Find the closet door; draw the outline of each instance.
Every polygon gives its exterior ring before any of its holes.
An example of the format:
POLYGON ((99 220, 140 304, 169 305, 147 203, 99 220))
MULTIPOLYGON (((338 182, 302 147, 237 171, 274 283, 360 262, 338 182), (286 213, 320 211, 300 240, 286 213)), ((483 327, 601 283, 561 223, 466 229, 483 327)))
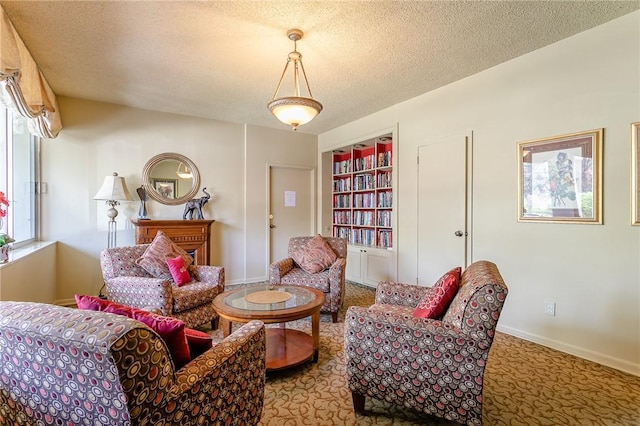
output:
POLYGON ((418 147, 418 180, 417 184, 418 212, 417 280, 420 285, 433 286, 439 277, 452 268, 458 266, 465 268, 467 262, 470 245, 470 231, 468 178, 468 166, 467 155, 470 138, 463 135, 458 135, 428 143, 418 147))

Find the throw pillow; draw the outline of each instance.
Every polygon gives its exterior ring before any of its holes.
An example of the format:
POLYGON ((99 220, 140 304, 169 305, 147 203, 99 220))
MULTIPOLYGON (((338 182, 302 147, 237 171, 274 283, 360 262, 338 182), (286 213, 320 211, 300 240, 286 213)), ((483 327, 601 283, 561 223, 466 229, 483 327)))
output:
POLYGON ((185 333, 190 353, 192 359, 194 359, 208 350, 213 347, 212 337, 208 334, 204 332, 194 329, 189 328, 185 328, 185 333))
POLYGON ((166 262, 166 258, 173 258, 180 256, 184 259, 185 267, 189 266, 193 263, 193 259, 188 253, 178 246, 166 236, 163 231, 159 230, 151 243, 140 258, 136 259, 136 263, 144 269, 151 275, 156 278, 171 279, 172 277, 166 262))
POLYGON ((157 332, 166 343, 175 365, 177 371, 190 362, 191 357, 185 334, 185 323, 180 320, 151 313, 147 311, 132 308, 133 312, 133 318, 145 324, 157 332))
POLYGON ((457 267, 444 274, 426 293, 413 311, 414 317, 427 318, 440 318, 444 313, 455 296, 458 290, 461 274, 461 268, 457 267))
POLYGON ((172 277, 176 285, 179 287, 191 281, 191 277, 182 257, 183 256, 178 256, 174 258, 166 259, 166 262, 172 277))
POLYGON ((177 371, 190 361, 191 357, 185 333, 185 323, 180 320, 151 313, 147 311, 123 305, 96 297, 92 296, 75 294, 75 297, 78 308, 81 309, 106 312, 125 316, 136 320, 146 325, 155 331, 165 342, 177 371))
POLYGON ((304 246, 292 253, 291 256, 297 265, 298 265, 304 270, 312 274, 317 273, 329 267, 337 260, 337 256, 331 247, 323 237, 319 234, 314 237, 304 246))
POLYGON ((78 308, 83 310, 102 311, 112 302, 98 297, 85 295, 80 295, 76 294, 75 296, 76 304, 78 308))

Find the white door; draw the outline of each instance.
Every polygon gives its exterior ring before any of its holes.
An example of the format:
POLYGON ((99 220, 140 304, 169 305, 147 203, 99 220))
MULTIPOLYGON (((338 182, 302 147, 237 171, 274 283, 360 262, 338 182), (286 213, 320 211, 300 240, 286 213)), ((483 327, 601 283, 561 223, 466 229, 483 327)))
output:
POLYGON ((288 243, 290 238, 296 236, 313 236, 315 231, 315 169, 297 167, 279 166, 269 166, 269 189, 270 193, 269 208, 270 240, 270 256, 269 263, 288 257, 288 243))
POLYGON ((432 286, 445 272, 456 266, 466 267, 468 233, 467 218, 467 136, 455 136, 430 143, 418 147, 418 225, 418 285, 432 286))

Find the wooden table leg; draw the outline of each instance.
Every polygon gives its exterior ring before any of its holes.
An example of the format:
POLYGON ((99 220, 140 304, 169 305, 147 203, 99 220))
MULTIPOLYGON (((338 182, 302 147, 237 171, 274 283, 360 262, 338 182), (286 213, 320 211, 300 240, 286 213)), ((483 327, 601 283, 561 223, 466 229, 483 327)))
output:
POLYGON ((314 353, 313 356, 313 362, 316 363, 318 362, 319 352, 319 346, 320 338, 319 334, 320 314, 320 310, 318 310, 312 314, 311 323, 312 321, 312 333, 314 353))
POLYGON ((224 338, 228 337, 231 333, 232 325, 231 321, 225 318, 221 318, 221 326, 224 338))

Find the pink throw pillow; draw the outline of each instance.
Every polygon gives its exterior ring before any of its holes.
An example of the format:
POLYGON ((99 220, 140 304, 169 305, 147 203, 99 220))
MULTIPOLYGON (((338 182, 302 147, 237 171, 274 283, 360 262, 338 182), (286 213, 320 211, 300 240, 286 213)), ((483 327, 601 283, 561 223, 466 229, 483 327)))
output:
POLYGON ((178 370, 191 361, 191 357, 185 334, 185 323, 177 319, 154 314, 146 311, 132 308, 133 312, 133 318, 147 325, 159 334, 165 341, 175 365, 176 370, 178 370))
POLYGON ((458 291, 461 274, 461 268, 457 267, 447 272, 437 281, 435 285, 428 290, 416 307, 413 312, 413 316, 423 318, 432 318, 430 319, 440 318, 446 310, 458 291))
POLYGON ((303 247, 302 247, 290 255, 298 266, 299 266, 307 272, 312 274, 317 273, 329 267, 337 260, 337 256, 331 247, 323 237, 319 234, 314 237, 303 247))
POLYGON ((147 248, 141 257, 136 260, 136 264, 140 266, 151 275, 156 278, 171 279, 172 277, 165 259, 181 256, 184 260, 185 266, 188 267, 193 263, 193 259, 188 253, 178 246, 166 236, 163 231, 159 230, 151 243, 147 248))
POLYGON ((108 301, 108 300, 93 296, 80 295, 76 294, 75 296, 76 304, 79 309, 97 311, 104 311, 105 308, 113 302, 108 301))
POLYGON ((181 256, 179 256, 170 259, 166 259, 166 262, 172 277, 176 285, 179 287, 191 281, 191 277, 187 268, 185 265, 184 260, 181 256))
POLYGON ((190 352, 191 358, 194 359, 208 350, 213 347, 212 337, 208 334, 204 332, 194 329, 189 328, 185 328, 185 333, 190 352))
POLYGON ((125 316, 136 320, 143 323, 155 331, 165 342, 177 371, 190 361, 191 357, 185 333, 185 323, 180 320, 151 313, 147 311, 123 305, 96 297, 92 296, 75 294, 75 297, 78 308, 86 310, 101 311, 125 316))

